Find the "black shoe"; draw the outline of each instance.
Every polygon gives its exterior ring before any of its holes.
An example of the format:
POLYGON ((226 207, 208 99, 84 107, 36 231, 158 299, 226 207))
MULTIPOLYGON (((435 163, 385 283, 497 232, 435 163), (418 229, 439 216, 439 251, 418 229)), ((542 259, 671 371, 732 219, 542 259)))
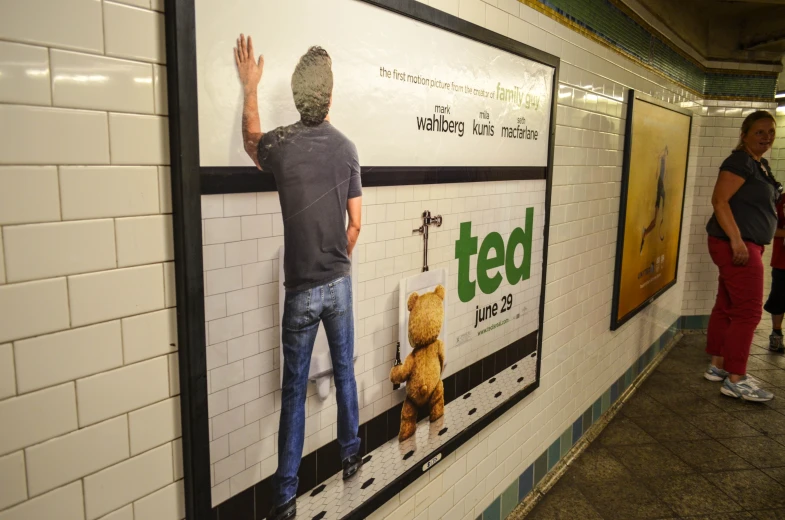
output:
POLYGON ((783 335, 772 332, 769 338, 770 341, 769 346, 769 350, 776 353, 785 353, 785 347, 783 344, 783 335))
POLYGON ((271 509, 267 517, 267 520, 288 520, 294 518, 296 514, 296 499, 294 498, 288 502, 280 506, 275 507, 275 506, 271 509))
POLYGON ((356 455, 353 455, 343 460, 342 464, 343 468, 343 480, 347 480, 354 476, 362 465, 362 459, 356 455))

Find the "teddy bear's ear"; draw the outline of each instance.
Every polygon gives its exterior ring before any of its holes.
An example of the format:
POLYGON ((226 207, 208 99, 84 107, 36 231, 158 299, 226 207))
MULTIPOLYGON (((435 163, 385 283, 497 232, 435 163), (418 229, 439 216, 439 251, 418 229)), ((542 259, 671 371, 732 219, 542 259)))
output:
POLYGON ((415 292, 409 296, 409 298, 407 304, 408 310, 411 311, 414 307, 419 297, 419 295, 415 292))
POLYGON ((445 288, 441 285, 437 285, 434 291, 435 294, 442 300, 444 300, 445 294, 445 288))

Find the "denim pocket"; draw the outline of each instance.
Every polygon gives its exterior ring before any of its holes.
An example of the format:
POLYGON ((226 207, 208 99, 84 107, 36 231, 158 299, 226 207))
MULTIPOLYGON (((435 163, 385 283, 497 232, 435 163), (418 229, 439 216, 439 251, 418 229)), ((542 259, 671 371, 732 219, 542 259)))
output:
POLYGON ((351 310, 352 304, 352 293, 351 278, 347 276, 334 281, 329 284, 331 297, 334 311, 337 315, 342 316, 348 311, 351 310))
POLYGON ((282 322, 282 326, 286 329, 291 330, 301 330, 309 320, 310 307, 312 290, 298 292, 286 292, 284 304, 284 313, 282 322))

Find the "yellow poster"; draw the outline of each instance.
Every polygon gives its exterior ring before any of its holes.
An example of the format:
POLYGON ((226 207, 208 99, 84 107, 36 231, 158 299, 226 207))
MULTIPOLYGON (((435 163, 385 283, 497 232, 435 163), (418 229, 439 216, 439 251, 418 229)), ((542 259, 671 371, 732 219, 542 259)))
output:
POLYGON ((630 150, 625 166, 626 184, 626 207, 621 207, 620 242, 617 246, 617 255, 622 254, 617 266, 612 326, 614 330, 675 281, 677 268, 691 119, 688 115, 639 99, 634 99, 631 93, 632 109, 628 143, 630 150))

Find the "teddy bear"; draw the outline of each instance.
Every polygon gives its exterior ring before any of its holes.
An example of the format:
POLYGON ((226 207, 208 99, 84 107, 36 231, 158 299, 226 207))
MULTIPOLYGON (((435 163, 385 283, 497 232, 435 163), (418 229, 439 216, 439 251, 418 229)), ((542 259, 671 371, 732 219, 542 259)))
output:
POLYGON ((409 296, 407 306, 410 313, 408 329, 409 344, 413 349, 403 363, 393 367, 390 374, 390 380, 395 384, 407 382, 405 399, 402 407, 399 435, 399 441, 404 441, 415 433, 418 414, 418 409, 427 407, 431 423, 437 420, 444 415, 444 390, 441 375, 444 368, 445 350, 443 342, 438 339, 443 324, 445 288, 438 284, 433 291, 419 295, 415 292, 409 296))

